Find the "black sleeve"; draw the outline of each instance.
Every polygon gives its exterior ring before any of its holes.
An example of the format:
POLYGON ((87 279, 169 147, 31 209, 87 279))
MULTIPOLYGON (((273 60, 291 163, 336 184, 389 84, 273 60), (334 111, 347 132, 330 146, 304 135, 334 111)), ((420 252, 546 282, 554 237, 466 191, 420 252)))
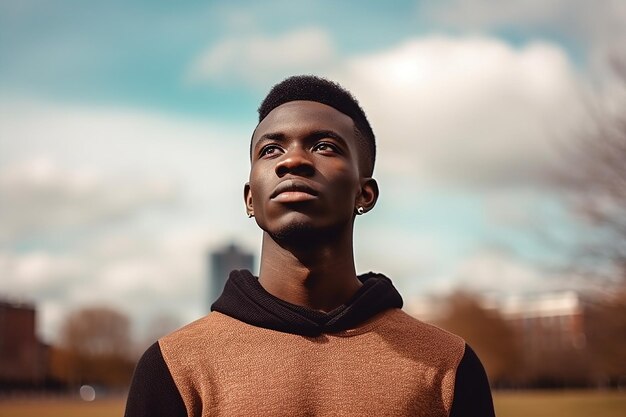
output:
POLYGON ((186 407, 163 358, 158 342, 154 342, 146 351, 140 359, 135 369, 126 404, 125 417, 187 417, 186 407))
POLYGON ((450 417, 495 417, 495 413, 489 384, 487 376, 481 362, 473 350, 466 343, 464 355, 457 369, 456 376, 454 396, 450 414, 450 417))

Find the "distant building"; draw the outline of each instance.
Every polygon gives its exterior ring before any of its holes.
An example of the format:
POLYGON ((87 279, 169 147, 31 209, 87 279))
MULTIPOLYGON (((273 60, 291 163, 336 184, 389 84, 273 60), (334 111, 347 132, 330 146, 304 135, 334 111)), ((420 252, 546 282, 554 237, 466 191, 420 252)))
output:
MULTIPOLYGON (((482 297, 478 299, 483 308, 495 311, 515 329, 525 351, 535 353, 539 355, 547 351, 556 351, 564 349, 581 349, 585 347, 585 334, 584 324, 585 306, 579 294, 573 291, 543 293, 532 295, 516 295, 500 297, 482 297)), ((437 322, 445 313, 445 298, 424 298, 415 298, 408 308, 409 313, 427 322, 437 322)))
POLYGON ((229 274, 232 270, 239 269, 244 269, 253 270, 254 260, 254 256, 246 252, 233 243, 222 249, 212 252, 210 256, 209 294, 208 293, 209 306, 218 298, 222 291, 229 274))
POLYGON ((573 291, 548 293, 522 297, 510 297, 501 301, 498 307, 498 311, 514 330, 521 349, 523 365, 520 374, 522 379, 533 380, 537 383, 549 384, 582 383, 587 379, 589 372, 589 364, 587 358, 587 341, 585 330, 586 306, 579 294, 573 291))
MULTIPOLYGON (((559 384, 580 384, 584 382, 589 370, 589 365, 585 359, 587 354, 587 335, 588 303, 575 290, 534 294, 499 296, 478 296, 477 300, 482 308, 497 312, 498 316, 507 322, 513 332, 519 351, 519 366, 514 375, 509 375, 509 380, 524 384, 545 384, 545 386, 555 386, 559 384)), ((409 311, 417 317, 428 322, 436 323, 445 318, 446 310, 446 298, 418 298, 409 306, 409 311)))
POLYGON ((13 303, 0 300, 0 385, 4 386, 27 385, 35 385, 43 383, 47 375, 47 349, 38 339, 35 332, 36 324, 36 311, 33 305, 21 303, 13 303))
POLYGON ((573 291, 565 291, 566 292, 551 293, 522 297, 510 297, 502 300, 498 307, 500 313, 516 330, 522 342, 525 351, 532 352, 539 356, 543 353, 571 349, 581 349, 585 347, 586 340, 584 330, 584 306, 579 294, 573 291))

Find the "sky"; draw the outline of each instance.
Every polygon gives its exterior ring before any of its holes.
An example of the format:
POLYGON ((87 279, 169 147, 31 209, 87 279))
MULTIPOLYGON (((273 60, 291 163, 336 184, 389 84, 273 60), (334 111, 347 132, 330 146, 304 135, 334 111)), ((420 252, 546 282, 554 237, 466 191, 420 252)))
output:
POLYGON ((182 324, 207 313, 208 252, 235 242, 259 257, 261 232, 244 211, 243 190, 249 171, 248 147, 258 105, 271 86, 291 74, 318 74, 340 82, 359 99, 376 133, 379 152, 375 172, 382 194, 375 209, 357 219, 355 237, 357 271, 380 271, 392 278, 408 305, 420 296, 463 288, 485 292, 522 293, 568 289, 581 283, 558 266, 567 261, 568 248, 545 238, 546 231, 569 243, 584 239, 583 226, 564 204, 553 178, 558 167, 567 166, 564 150, 590 129, 589 106, 618 102, 621 85, 611 73, 609 62, 626 43, 626 3, 619 0, 520 0, 504 2, 469 0, 376 2, 372 1, 189 1, 178 4, 162 1, 0 1, 0 298, 37 304, 39 335, 52 343, 66 314, 86 306, 109 305, 129 315, 139 339, 160 316, 182 324))

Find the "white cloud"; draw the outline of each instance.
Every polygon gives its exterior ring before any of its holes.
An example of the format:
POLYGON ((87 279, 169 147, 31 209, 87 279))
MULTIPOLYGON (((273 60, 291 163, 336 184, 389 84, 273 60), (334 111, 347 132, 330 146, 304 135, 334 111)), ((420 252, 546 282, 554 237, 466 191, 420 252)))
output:
POLYGON ((513 25, 522 25, 535 29, 550 26, 554 29, 567 33, 578 33, 580 41, 585 38, 589 41, 593 41, 599 38, 613 38, 625 34, 625 29, 620 26, 626 18, 626 11, 621 0, 606 0, 599 2, 590 2, 583 0, 517 0, 495 3, 489 0, 453 0, 422 4, 418 10, 427 13, 430 18, 442 23, 464 28, 477 29, 496 27, 509 27, 513 25))
POLYGON ((459 289, 478 293, 499 295, 498 296, 539 292, 559 291, 584 288, 584 283, 575 276, 562 273, 548 273, 540 267, 516 258, 514 254, 491 248, 483 248, 455 263, 451 267, 447 276, 441 279, 431 281, 430 285, 426 288, 426 292, 433 294, 448 294, 459 289))
POLYGON ((577 76, 563 50, 549 43, 532 43, 519 50, 500 40, 480 37, 474 38, 429 37, 412 39, 384 52, 357 57, 349 60, 336 76, 355 93, 368 113, 377 136, 380 150, 380 173, 392 175, 408 175, 425 182, 442 181, 465 185, 518 184, 537 183, 554 161, 557 140, 561 140, 563 135, 571 133, 581 120, 582 102, 586 93, 585 86, 577 76))
POLYGON ((224 39, 213 45, 194 60, 187 74, 187 79, 193 83, 209 81, 216 82, 243 82, 255 86, 264 86, 285 76, 303 72, 307 73, 323 71, 337 58, 333 42, 328 34, 323 29, 313 27, 301 29, 274 37, 268 37, 261 35, 238 36, 224 39))
POLYGON ((154 200, 167 200, 174 192, 179 204, 190 210, 204 211, 204 216, 228 215, 243 210, 241 191, 248 174, 248 140, 253 126, 234 125, 212 122, 200 122, 131 109, 77 106, 8 99, 0 101, 0 170, 12 178, 8 182, 30 182, 34 193, 43 188, 41 177, 49 176, 47 187, 61 188, 66 197, 91 191, 95 199, 89 204, 96 205, 103 199, 114 205, 128 205, 147 194, 154 200), (225 204, 211 204, 211 200, 219 197, 225 204), (95 197, 103 192, 107 197, 95 197))
POLYGON ((454 275, 457 286, 475 291, 497 295, 508 295, 565 291, 571 290, 585 292, 598 290, 598 282, 574 271, 559 270, 548 272, 539 266, 524 261, 513 254, 491 249, 485 249, 469 257, 459 264, 454 275))
POLYGON ((60 283, 67 285, 77 276, 82 267, 80 260, 66 255, 53 255, 44 251, 37 251, 16 256, 8 252, 0 252, 0 276, 2 276, 2 282, 0 289, 16 298, 26 298, 38 292, 44 293, 54 290, 54 286, 60 283))
POLYGON ((379 140, 380 156, 379 171, 384 175, 408 175, 420 181, 480 185, 536 184, 543 181, 554 160, 558 142, 579 128, 584 119, 584 101, 588 99, 589 87, 577 73, 566 52, 556 44, 538 41, 517 48, 497 38, 483 37, 462 38, 435 36, 409 39, 387 50, 343 59, 332 59, 335 53, 328 35, 317 29, 307 29, 275 38, 257 36, 227 39, 216 45, 195 62, 190 72, 197 78, 229 80, 264 86, 284 75, 300 72, 330 75, 352 90, 366 109, 379 140))
POLYGON ((355 232, 356 260, 359 270, 364 272, 370 270, 387 273, 391 277, 396 277, 402 289, 412 290, 421 284, 414 281, 431 275, 436 272, 444 257, 445 250, 442 246, 442 241, 436 236, 426 235, 417 231, 399 227, 395 224, 382 224, 359 218, 355 232), (385 250, 384 256, 380 256, 382 247, 395 249, 385 250), (381 258, 384 258, 385 265, 381 265, 381 258))
POLYGON ((623 53, 623 46, 626 41, 626 9, 622 0, 606 0, 594 2, 583 0, 518 0, 502 2, 495 2, 488 0, 453 0, 424 3, 418 5, 418 13, 424 15, 425 20, 450 28, 475 32, 481 32, 492 29, 522 30, 531 35, 538 32, 556 34, 578 47, 586 48, 588 64, 592 70, 599 71, 601 77, 606 75, 607 63, 612 54, 623 53))
POLYGON ((68 300, 72 289, 89 282, 83 278, 89 277, 88 260, 68 253, 54 254, 42 250, 20 254, 0 250, 0 297, 12 301, 21 301, 34 302, 37 308, 37 321, 38 333, 48 341, 52 341, 64 314, 74 304, 68 300))
POLYGON ((457 285, 477 291, 500 291, 506 293, 517 293, 522 292, 529 288, 540 289, 546 289, 554 286, 544 272, 540 272, 531 266, 518 261, 501 252, 485 250, 467 259, 458 266, 456 273, 457 285))
POLYGON ((245 216, 242 199, 242 188, 248 172, 248 128, 196 122, 127 109, 84 107, 6 99, 0 102, 0 237, 0 297, 36 302, 39 310, 38 327, 45 340, 52 341, 66 313, 81 306, 99 304, 110 305, 128 314, 141 327, 157 311, 168 311, 186 322, 202 314, 206 307, 205 287, 207 250, 233 238, 253 248, 259 237, 252 222, 245 216))
POLYGON ((101 222, 129 216, 146 207, 174 201, 176 197, 176 189, 171 182, 159 180, 141 180, 137 179, 110 181, 99 177, 94 171, 65 169, 52 160, 45 158, 37 158, 15 163, 0 170, 0 243, 10 241, 17 238, 26 239, 52 232, 73 230, 86 226, 95 227, 101 222))
POLYGON ((42 250, 23 253, 0 250, 0 294, 10 300, 34 301, 39 308, 38 328, 41 335, 48 341, 54 341, 63 319, 67 313, 85 306, 108 305, 128 314, 139 329, 146 324, 150 315, 158 311, 167 311, 178 316, 185 322, 195 319, 207 311, 207 252, 216 242, 202 230, 178 230, 170 231, 166 229, 156 236, 143 236, 121 232, 102 235, 81 241, 80 245, 62 253, 42 250))
POLYGON ((492 25, 502 26, 521 23, 528 24, 547 23, 569 18, 580 13, 580 9, 572 4, 578 2, 578 6, 585 5, 586 1, 558 0, 543 1, 539 0, 516 0, 499 3, 494 3, 489 0, 452 0, 443 2, 429 3, 423 6, 422 11, 430 11, 430 15, 443 23, 449 23, 477 28, 492 25))

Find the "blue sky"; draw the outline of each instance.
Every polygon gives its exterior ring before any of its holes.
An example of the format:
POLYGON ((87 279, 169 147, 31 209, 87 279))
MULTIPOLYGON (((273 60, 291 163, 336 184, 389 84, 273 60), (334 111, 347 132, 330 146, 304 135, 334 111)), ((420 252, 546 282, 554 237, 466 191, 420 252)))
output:
POLYGON ((560 152, 576 133, 588 128, 586 105, 614 99, 616 89, 606 62, 625 43, 626 7, 621 1, 588 2, 580 0, 490 2, 486 0, 434 1, 360 2, 354 1, 185 2, 174 7, 168 2, 0 1, 0 295, 33 301, 40 306, 40 333, 51 341, 65 313, 84 305, 109 304, 131 315, 139 333, 150 319, 166 312, 185 322, 205 313, 206 252, 234 240, 258 254, 261 233, 243 212, 242 187, 248 176, 247 149, 259 102, 272 84, 293 73, 315 73, 338 80, 359 98, 377 134, 380 153, 375 175, 382 189, 377 209, 358 219, 356 253, 358 271, 374 270, 388 273, 401 291, 408 307, 416 296, 464 286, 483 291, 524 292, 570 287, 578 281, 553 269, 567 249, 541 237, 548 228, 569 242, 579 239, 581 226, 564 208, 550 175, 565 162, 560 152))

